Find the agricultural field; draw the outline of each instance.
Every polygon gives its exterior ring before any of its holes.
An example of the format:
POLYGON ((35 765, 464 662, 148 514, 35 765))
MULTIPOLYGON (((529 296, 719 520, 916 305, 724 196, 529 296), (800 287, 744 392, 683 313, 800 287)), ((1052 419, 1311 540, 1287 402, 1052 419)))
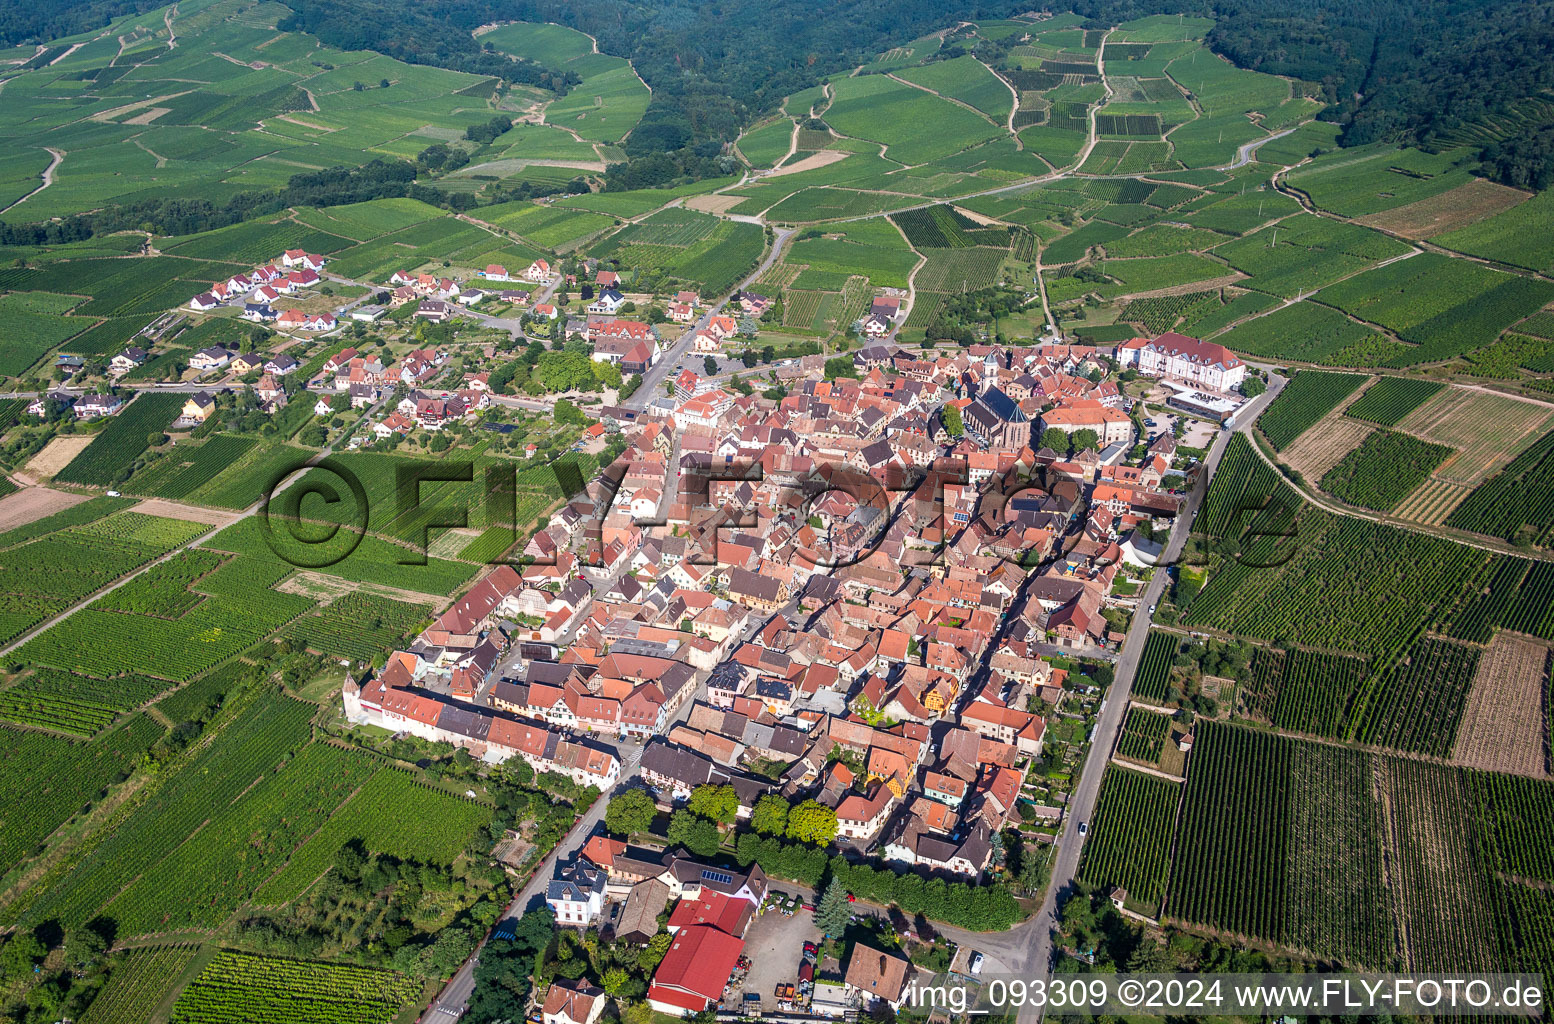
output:
MULTIPOLYGON (((1542 192, 1505 210, 1469 226, 1435 235, 1431 240, 1447 248, 1511 265, 1546 273, 1554 268, 1554 194, 1542 192)), ((1524 194, 1512 192, 1518 198, 1524 194)))
MULTIPOLYGON (((0 564, 7 579, 7 592, 0 596, 0 637, 8 640, 84 598, 127 573, 197 537, 207 529, 203 525, 123 511, 104 520, 67 527, 0 551, 0 564)), ((27 533, 15 531, 5 539, 27 533)), ((46 520, 30 525, 39 529, 46 520)))
POLYGON ((1340 367, 1365 367, 1382 365, 1395 356, 1410 351, 1409 347, 1391 340, 1368 325, 1355 322, 1336 309, 1309 301, 1300 301, 1239 324, 1214 339, 1234 351, 1256 357, 1340 367))
POLYGON ((12 722, 85 737, 89 737, 105 728, 123 713, 145 704, 167 688, 167 682, 143 676, 125 676, 110 681, 91 678, 45 668, 35 668, 28 674, 0 691, 0 717, 12 722))
POLYGON ((1550 669, 1550 650, 1544 646, 1507 633, 1498 633, 1478 660, 1478 667, 1461 718, 1461 722, 1451 754, 1453 762, 1477 769, 1541 778, 1549 771, 1544 704, 1550 669))
POLYGON ((997 124, 1006 123, 1014 103, 1014 97, 1008 85, 974 57, 965 56, 900 70, 896 76, 977 109, 997 124))
POLYGON ((1554 564, 1507 556, 1494 561, 1475 584, 1475 589, 1464 597, 1455 610, 1443 616, 1444 623, 1440 630, 1444 635, 1480 644, 1490 642, 1493 629, 1502 628, 1547 639, 1554 639, 1554 564))
POLYGON ((856 274, 865 275, 875 287, 905 288, 912 270, 920 258, 887 219, 872 219, 838 226, 833 230, 827 229, 818 237, 806 237, 792 243, 785 256, 785 266, 806 266, 810 272, 819 271, 840 275, 844 278, 856 274))
POLYGON ((698 287, 703 295, 714 295, 729 291, 758 264, 764 247, 764 235, 759 225, 721 220, 711 215, 682 209, 667 209, 629 226, 589 249, 595 258, 620 260, 621 266, 641 274, 650 273, 698 287))
POLYGON ((107 985, 96 997, 80 1020, 80 1024, 139 1024, 150 1019, 157 1006, 169 995, 180 976, 192 964, 199 947, 190 945, 144 947, 126 951, 113 965, 107 985))
POLYGON ((1415 409, 1440 392, 1446 386, 1440 382, 1396 377, 1381 377, 1344 411, 1344 415, 1386 427, 1395 427, 1415 409))
POLYGON ((1307 194, 1317 206, 1345 216, 1358 217, 1389 210, 1445 193, 1473 180, 1474 155, 1466 150, 1450 150, 1435 155, 1383 144, 1357 149, 1339 150, 1318 158, 1287 175, 1288 184, 1307 194))
POLYGON ((123 492, 179 500, 183 500, 218 474, 239 461, 259 443, 255 439, 233 435, 216 434, 198 443, 183 442, 161 451, 156 458, 148 462, 120 487, 123 492))
POLYGON ((1283 451, 1317 421, 1339 406, 1369 379, 1364 375, 1305 370, 1296 374, 1258 420, 1258 427, 1276 450, 1283 451))
POLYGON ((1511 325, 1554 300, 1554 284, 1498 272, 1476 264, 1428 252, 1365 272, 1323 289, 1316 298, 1359 318, 1385 327, 1418 346, 1389 360, 1388 365, 1405 366, 1446 360, 1489 344, 1511 325))
POLYGON ((1118 741, 1117 757, 1151 766, 1158 762, 1169 737, 1171 718, 1167 715, 1139 708, 1130 708, 1118 741))
POLYGON ((273 876, 254 894, 254 902, 265 905, 282 904, 296 900, 321 875, 331 868, 338 849, 351 839, 359 839, 373 851, 424 863, 449 864, 467 847, 476 833, 492 819, 490 807, 428 786, 403 770, 385 767, 370 777, 334 814, 329 822, 293 853, 285 868, 273 876))
POLYGON ((739 140, 738 145, 740 151, 754 168, 771 168, 788 155, 792 147, 795 128, 794 121, 781 119, 746 132, 739 140))
POLYGON ((336 657, 365 662, 384 651, 397 648, 416 626, 430 618, 427 606, 406 603, 355 592, 342 597, 320 610, 317 614, 302 616, 284 634, 299 647, 336 657))
POLYGON ((1554 416, 1546 406, 1503 395, 1453 388, 1442 392, 1422 405, 1398 423, 1398 428, 1428 441, 1457 449, 1459 454, 1444 465, 1436 476, 1460 484, 1475 485, 1503 467, 1518 453, 1534 442, 1549 426, 1554 416))
POLYGON ((1418 642, 1407 655, 1373 681, 1363 709, 1354 722, 1351 736, 1360 742, 1444 758, 1451 754, 1469 691, 1473 685, 1479 659, 1478 648, 1427 637, 1418 642))
POLYGON ((1486 554, 1439 538, 1350 517, 1337 517, 1303 504, 1239 435, 1232 441, 1208 494, 1197 528, 1216 537, 1235 508, 1270 503, 1252 519, 1261 536, 1236 558, 1217 557, 1209 568, 1207 585, 1187 603, 1182 625, 1202 625, 1265 641, 1287 638, 1301 644, 1330 650, 1383 655, 1395 653, 1409 642, 1420 626, 1452 607, 1483 567, 1486 554))
POLYGON ((1407 257, 1413 250, 1406 244, 1359 226, 1301 213, 1238 239, 1219 245, 1213 252, 1254 279, 1246 285, 1284 298, 1295 298, 1365 268, 1374 262, 1407 257))
POLYGON ((1004 130, 976 113, 924 91, 882 75, 846 77, 832 83, 835 99, 826 113, 826 121, 841 134, 886 145, 886 157, 909 167, 948 157, 1003 134, 1004 130), (933 124, 933 132, 922 132, 921 125, 933 124))
POLYGON ((1528 199, 1527 193, 1480 178, 1473 179, 1448 191, 1379 213, 1358 218, 1358 222, 1412 239, 1460 237, 1460 251, 1467 251, 1478 235, 1465 229, 1484 221, 1484 227, 1491 230, 1491 222, 1502 221, 1497 215, 1514 208, 1528 199))
POLYGON ((1380 511, 1389 511, 1425 481, 1453 452, 1451 448, 1423 441, 1404 433, 1383 429, 1371 432, 1361 444, 1322 477, 1320 486, 1325 491, 1351 504, 1380 511))
POLYGON ((104 426, 85 449, 54 478, 62 482, 105 486, 124 478, 132 465, 150 446, 147 435, 165 430, 177 417, 185 401, 182 395, 147 393, 138 396, 104 426))
POLYGON ((1253 732, 1234 726, 1207 723, 1202 726, 1186 788, 1171 881, 1169 912, 1183 919, 1353 965, 1386 967, 1396 961, 1411 970, 1447 969, 1453 964, 1495 970, 1514 947, 1502 946, 1512 901, 1492 897, 1493 872, 1515 865, 1534 879, 1547 869, 1528 857, 1547 847, 1546 816, 1536 824, 1519 810, 1549 800, 1550 785, 1253 732), (1392 923, 1403 923, 1408 942, 1401 945, 1392 923))
POLYGON ((1526 449, 1497 474, 1479 485, 1446 519, 1447 525, 1512 541, 1523 541, 1547 547, 1554 536, 1554 432, 1550 432, 1526 449))
POLYGON ((1146 702, 1163 706, 1168 702, 1173 663, 1181 641, 1173 634, 1161 631, 1151 631, 1147 638, 1145 648, 1131 693, 1133 697, 1146 702))
MULTIPOLYGON (((613 226, 616 220, 605 215, 522 202, 513 202, 480 209, 480 219, 517 233, 538 248, 547 252, 564 251, 576 244, 613 226)), ((510 273, 518 273, 521 268, 509 266, 510 273)))
POLYGON ((48 734, 0 726, 0 769, 0 868, 7 871, 32 855, 39 845, 75 815, 85 804, 97 800, 102 792, 128 776, 144 754, 164 734, 164 727, 143 713, 83 744, 48 734))
MULTIPOLYGON (((1107 766, 1091 827, 1092 835, 1086 842, 1078 877, 1086 884, 1100 888, 1119 886, 1127 891, 1128 899, 1154 913, 1164 897, 1170 854, 1170 842, 1181 788, 1178 783, 1113 764, 1107 766)), ((1131 713, 1169 721, 1165 716, 1135 710, 1131 713)))
POLYGON ((1244 705, 1247 715, 1270 723, 1280 729, 1328 737, 1342 736, 1352 705, 1368 675, 1368 664, 1362 659, 1342 655, 1326 654, 1298 648, 1286 651, 1278 648, 1257 647, 1252 664, 1253 679, 1247 688, 1244 705))
POLYGON ((222 951, 182 992, 173 1009, 170 1024, 240 1024, 260 1020, 276 1024, 312 1024, 326 1020, 330 1024, 389 1024, 405 1007, 421 997, 421 983, 391 971, 336 964, 222 951))

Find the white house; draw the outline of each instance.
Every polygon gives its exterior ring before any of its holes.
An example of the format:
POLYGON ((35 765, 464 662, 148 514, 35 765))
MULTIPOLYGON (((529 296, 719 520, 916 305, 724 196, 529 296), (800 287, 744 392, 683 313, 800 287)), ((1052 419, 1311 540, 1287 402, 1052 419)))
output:
POLYGON ((1202 341, 1168 331, 1138 349, 1138 367, 1141 374, 1178 378, 1212 390, 1227 391, 1240 385, 1246 374, 1246 365, 1223 345, 1202 341))
POLYGON ((583 929, 592 926, 603 911, 607 878, 604 873, 581 865, 575 865, 561 877, 551 881, 547 889, 546 903, 554 912, 557 925, 583 929))
POLYGON ((546 281, 550 277, 551 267, 545 259, 537 259, 524 271, 524 276, 527 280, 538 283, 546 281))

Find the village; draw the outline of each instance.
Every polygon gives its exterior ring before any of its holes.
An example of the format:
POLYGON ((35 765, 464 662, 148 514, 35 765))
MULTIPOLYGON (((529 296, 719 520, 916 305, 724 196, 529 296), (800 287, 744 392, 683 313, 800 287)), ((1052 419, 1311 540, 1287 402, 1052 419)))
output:
MULTIPOLYGON (((943 918, 1001 914, 977 888, 996 878, 1035 894, 1131 620, 1211 442, 1236 417, 1249 367, 1221 346, 1170 333, 1099 348, 1046 337, 1028 346, 981 343, 953 349, 900 347, 901 297, 876 295, 849 352, 782 359, 767 367, 771 389, 757 392, 717 364, 739 337, 750 338, 772 300, 744 289, 715 305, 686 290, 674 294, 655 323, 633 318, 615 271, 594 265, 586 305, 565 314, 552 299, 590 268, 536 262, 516 274, 494 264, 468 281, 408 270, 332 312, 277 311, 270 303, 320 285, 327 260, 298 250, 192 298, 189 313, 232 310, 281 339, 333 334, 344 339, 310 358, 288 340, 255 354, 212 345, 191 354, 177 430, 204 424, 222 395, 247 390, 269 416, 300 400, 319 416, 361 410, 349 450, 481 423, 505 397, 492 383, 510 357, 489 344, 452 376, 450 323, 585 347, 601 386, 578 399, 587 425, 577 445, 619 454, 528 538, 512 563, 493 566, 382 667, 348 673, 341 691, 343 721, 462 750, 491 765, 520 762, 605 795, 577 824, 567 856, 545 865, 511 909, 542 898, 560 926, 643 947, 668 935, 645 997, 659 1013, 687 1016, 715 1008, 841 1015, 899 1002, 923 964, 974 974, 993 958, 923 927, 912 954, 893 942, 853 943, 846 964, 810 920, 821 894, 768 876, 758 856, 731 870, 718 836, 745 829, 950 887, 943 918), (389 315, 415 329, 394 346, 370 344, 360 331, 389 315), (642 804, 646 819, 628 832, 610 826, 609 806, 642 804), (803 951, 752 961, 745 950, 785 943, 803 951), (504 319, 470 312, 477 305, 502 306, 504 319), (767 828, 773 814, 804 827, 767 828)), ((534 998, 546 1024, 595 1024, 607 996, 584 978, 559 981, 534 998)), ((65 403, 84 421, 118 413, 129 388, 82 395, 58 388, 33 404, 65 403)), ((130 346, 108 368, 120 375, 146 363, 147 349, 130 346)))

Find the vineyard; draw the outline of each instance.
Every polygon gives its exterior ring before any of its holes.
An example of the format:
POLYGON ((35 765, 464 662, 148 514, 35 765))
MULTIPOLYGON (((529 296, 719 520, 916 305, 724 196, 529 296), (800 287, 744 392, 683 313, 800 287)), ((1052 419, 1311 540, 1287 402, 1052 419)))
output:
POLYGON ((1361 966, 1379 966, 1391 963, 1391 936, 1379 849, 1372 845, 1379 823, 1375 806, 1368 797, 1368 766, 1361 752, 1313 744, 1206 721, 1199 726, 1180 817, 1170 887, 1169 915, 1189 922, 1278 943, 1361 966))
MULTIPOLYGON (((314 606, 309 598, 269 589, 292 568, 279 560, 232 558, 199 579, 199 592, 208 596, 174 619, 108 610, 94 604, 32 638, 18 651, 18 657, 38 663, 104 678, 138 670, 155 671, 159 677, 184 682, 279 629, 314 606)), ((203 530, 201 524, 185 524, 203 530)))
POLYGON ((208 528, 200 524, 123 512, 102 520, 67 528, 0 552, 0 570, 6 575, 6 592, 0 595, 0 642, 7 641, 124 575, 204 532, 208 528))
POLYGON ((198 950, 197 946, 164 946, 128 950, 113 967, 108 983, 92 1002, 78 1024, 142 1024, 167 994, 179 976, 192 962, 198 950))
POLYGON ((1276 450, 1282 451, 1302 433, 1344 401, 1368 379, 1365 375, 1303 370, 1295 376, 1259 418, 1258 426, 1276 450))
POLYGON ((1442 631, 1448 636, 1477 643, 1487 642, 1495 628, 1503 628, 1547 639, 1554 639, 1554 564, 1503 556, 1491 563, 1491 572, 1484 583, 1467 596, 1454 614, 1448 617, 1442 631))
POLYGON ((1524 451, 1496 475, 1478 486, 1445 520, 1448 526, 1497 537, 1513 542, 1523 539, 1546 547, 1554 537, 1554 432, 1549 432, 1524 451))
POLYGON ((102 486, 112 485, 149 446, 149 435, 164 431, 179 414, 183 404, 182 395, 160 393, 141 393, 105 425, 97 435, 54 479, 64 482, 102 486))
POLYGON ((1247 689, 1247 712, 1282 729, 1330 737, 1341 735, 1351 706, 1367 675, 1367 664, 1362 659, 1297 649, 1287 652, 1276 648, 1258 647, 1251 665, 1253 677, 1247 689))
POLYGON ((223 951, 188 985, 174 1006, 170 1024, 249 1024, 261 1021, 267 1024, 389 1024, 405 1006, 420 999, 421 984, 394 972, 336 964, 293 960, 223 951))
POLYGON ((1322 489, 1351 504, 1380 511, 1390 511, 1426 480, 1455 451, 1448 447, 1427 442, 1397 431, 1381 429, 1370 433, 1362 443, 1321 478, 1322 489))
POLYGON ((1478 664, 1478 649, 1426 637, 1412 648, 1408 655, 1379 676, 1355 725, 1352 737, 1360 742, 1443 757, 1450 755, 1478 664))
POLYGON ((1387 427, 1395 426, 1415 409, 1444 389, 1446 385, 1439 382, 1388 376, 1380 378, 1358 399, 1345 410, 1345 415, 1387 427))
MULTIPOLYGON (((1483 552, 1437 538, 1350 517, 1335 517, 1297 502, 1275 500, 1251 522, 1260 536, 1235 558, 1219 557, 1211 568, 1208 581, 1185 608, 1183 626, 1201 625, 1268 641, 1286 637, 1301 644, 1333 650, 1383 654, 1394 652, 1410 641, 1421 626, 1455 603, 1488 558, 1483 552)), ((1250 463, 1257 458, 1238 436, 1229 448, 1207 496, 1198 527, 1214 537, 1216 520, 1226 518, 1236 508, 1291 491, 1269 472, 1250 463)))
MULTIPOLYGON (((1282 945, 1304 955, 1336 959, 1352 966, 1417 970, 1498 970, 1518 961, 1520 950, 1502 940, 1523 923, 1516 905, 1526 898, 1493 891, 1507 880, 1554 881, 1554 782, 1493 774, 1284 737, 1207 721, 1200 725, 1177 831, 1168 914, 1189 922, 1282 945)), ((1536 962, 1547 963, 1552 946, 1536 962)), ((1537 892, 1512 884, 1517 893, 1537 892)))
POLYGON ((102 598, 94 605, 97 609, 168 618, 179 618, 203 598, 189 590, 194 582, 221 564, 226 556, 202 549, 188 549, 153 567, 102 598))
POLYGON ((1107 766, 1091 827, 1092 833, 1084 848, 1079 877, 1085 884, 1098 887, 1117 885, 1126 890, 1130 901, 1135 901, 1155 912, 1164 898, 1171 841, 1181 787, 1178 783, 1113 765, 1107 766))
POLYGON ((128 676, 106 681, 38 667, 32 673, 9 688, 0 691, 0 717, 17 723, 42 727, 88 737, 106 727, 121 713, 146 703, 167 688, 166 682, 142 676, 128 676))
POLYGON ((1134 698, 1164 706, 1169 699, 1172 666, 1178 651, 1180 640, 1173 634, 1160 631, 1150 631, 1131 692, 1134 698))
MULTIPOLYGON (((187 765, 159 782, 151 796, 99 840, 69 871, 50 876, 32 891, 35 896, 23 919, 32 922, 58 918, 68 929, 90 920, 131 881, 150 873, 208 820, 221 814, 259 778, 271 772, 310 737, 309 722, 317 706, 266 692, 242 707, 218 736, 187 765)), ((122 894, 116 900, 116 912, 149 920, 169 897, 169 890, 158 886, 153 892, 140 892, 132 902, 122 894)))
POLYGON ((354 592, 340 598, 313 615, 302 616, 284 634, 298 646, 334 657, 367 662, 381 652, 394 648, 430 615, 427 607, 354 592))
POLYGON ((1551 651, 1538 643, 1507 633, 1497 635, 1479 659, 1478 670, 1465 706, 1452 753, 1453 762, 1476 768, 1535 777, 1544 775, 1549 765, 1548 697, 1551 651))
POLYGON ((212 804, 209 819, 194 842, 185 843, 137 879, 107 905, 103 912, 115 920, 122 934, 145 934, 215 926, 223 921, 284 863, 294 849, 327 822, 334 810, 380 766, 372 757, 324 743, 312 743, 254 784, 236 802, 212 804))
POLYGON ((129 775, 144 753, 163 735, 163 727, 145 715, 136 715, 123 726, 82 745, 44 734, 0 727, 0 825, 0 870, 7 870, 36 851, 37 846, 87 803, 95 801, 106 787, 129 775))
POLYGON ((1173 328, 1180 319, 1201 306, 1205 309, 1218 306, 1219 293, 1215 291, 1200 291, 1178 295, 1149 297, 1130 301, 1119 316, 1120 320, 1141 324, 1152 334, 1160 334, 1173 328))
POLYGON ((286 866, 253 895, 258 904, 284 904, 296 899, 322 874, 329 869, 339 848, 352 839, 360 839, 369 850, 417 862, 449 864, 463 851, 477 831, 491 821, 490 807, 431 787, 404 771, 383 767, 315 834, 295 852, 286 866))
POLYGON ((126 492, 180 500, 238 461, 259 443, 253 439, 218 433, 197 445, 183 443, 171 448, 137 472, 123 487, 126 492))
POLYGON ((1130 708, 1118 741, 1117 756, 1140 763, 1153 765, 1158 761, 1170 732, 1170 716, 1136 707, 1130 708))

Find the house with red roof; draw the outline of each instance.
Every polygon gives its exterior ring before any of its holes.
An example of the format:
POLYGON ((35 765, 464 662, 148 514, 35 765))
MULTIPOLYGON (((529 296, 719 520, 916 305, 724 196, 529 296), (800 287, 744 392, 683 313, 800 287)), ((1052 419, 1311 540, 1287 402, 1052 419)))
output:
POLYGON ((702 924, 681 928, 675 935, 669 950, 655 973, 648 991, 648 1002, 656 1011, 679 1016, 690 1016, 716 1005, 721 999, 743 949, 743 940, 709 925, 702 924))

